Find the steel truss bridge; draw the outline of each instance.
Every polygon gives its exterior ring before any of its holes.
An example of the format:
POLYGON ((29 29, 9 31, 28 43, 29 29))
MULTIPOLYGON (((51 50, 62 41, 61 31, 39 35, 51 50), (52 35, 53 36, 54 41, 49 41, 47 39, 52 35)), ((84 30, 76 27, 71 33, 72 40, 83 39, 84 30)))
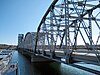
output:
POLYGON ((95 63, 100 65, 100 0, 54 0, 51 4, 50 6, 43 17, 37 29, 36 37, 35 42, 34 48, 32 52, 35 54, 52 59, 64 62, 68 64, 74 62, 71 60, 79 61, 83 61, 89 63, 95 63), (40 35, 40 34, 42 34, 41 38, 40 35), (41 40, 39 39, 42 38, 41 40), (81 47, 83 48, 80 48, 81 47))
POLYGON ((40 53, 36 50, 39 50, 37 46, 40 45, 38 44, 42 45, 42 47, 40 51, 43 55, 43 56, 47 56, 53 59, 57 59, 57 57, 59 57, 64 58, 64 62, 69 63, 72 61, 70 60, 75 58, 77 60, 79 56, 81 58, 79 59, 80 61, 82 57, 84 59, 87 57, 85 56, 91 57, 87 60, 94 58, 92 59, 96 59, 92 61, 95 61, 100 64, 100 48, 97 47, 100 46, 100 40, 99 42, 100 34, 100 0, 54 0, 43 17, 38 27, 37 32, 36 40, 35 51, 33 52, 38 53, 40 53), (43 38, 41 41, 41 43, 38 43, 39 32, 40 33, 44 33, 43 38), (77 48, 80 44, 84 44, 84 45, 86 48, 86 50, 81 50, 77 48), (48 49, 47 47, 48 45, 48 49), (81 53, 82 52, 84 53, 81 53))

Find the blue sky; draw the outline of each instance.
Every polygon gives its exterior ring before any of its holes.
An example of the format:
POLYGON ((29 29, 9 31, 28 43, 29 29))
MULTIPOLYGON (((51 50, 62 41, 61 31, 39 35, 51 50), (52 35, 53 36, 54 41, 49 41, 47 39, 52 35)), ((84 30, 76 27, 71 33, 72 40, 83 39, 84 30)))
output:
POLYGON ((17 40, 18 34, 26 34, 28 32, 32 32, 36 31, 37 28, 41 20, 47 9, 50 5, 53 0, 0 0, 0 44, 16 44, 17 46, 17 40))
MULTIPOLYGON (((24 35, 28 32, 36 32, 38 26, 43 16, 47 10, 53 0, 0 0, 0 44, 13 44, 17 45, 18 35, 19 34, 24 34, 24 35)), ((96 40, 98 36, 99 33, 95 33, 98 32, 96 29, 94 29, 94 31, 93 35, 95 36, 92 38, 96 40)), ((80 40, 80 44, 81 42, 83 40, 80 40)), ((96 28, 95 27, 94 25, 93 28, 96 28)))

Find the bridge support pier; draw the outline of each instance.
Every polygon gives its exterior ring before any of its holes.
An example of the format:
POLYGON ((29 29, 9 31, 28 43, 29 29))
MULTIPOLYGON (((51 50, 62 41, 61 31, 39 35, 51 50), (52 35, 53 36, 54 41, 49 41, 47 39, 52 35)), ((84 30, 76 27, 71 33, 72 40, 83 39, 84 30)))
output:
POLYGON ((20 52, 23 54, 25 54, 23 50, 20 52))
POLYGON ((50 57, 53 58, 55 57, 55 53, 53 52, 52 51, 50 57))
POLYGON ((44 51, 41 53, 44 55, 46 55, 46 52, 44 51))
POLYGON ((65 63, 70 64, 70 58, 69 57, 65 57, 65 63))
POLYGON ((35 63, 36 62, 48 62, 53 61, 47 58, 45 58, 41 56, 35 55, 31 55, 31 62, 35 63))
POLYGON ((31 62, 34 62, 34 55, 31 55, 31 62))
POLYGON ((67 54, 65 57, 65 63, 69 64, 73 62, 72 55, 73 54, 67 54))

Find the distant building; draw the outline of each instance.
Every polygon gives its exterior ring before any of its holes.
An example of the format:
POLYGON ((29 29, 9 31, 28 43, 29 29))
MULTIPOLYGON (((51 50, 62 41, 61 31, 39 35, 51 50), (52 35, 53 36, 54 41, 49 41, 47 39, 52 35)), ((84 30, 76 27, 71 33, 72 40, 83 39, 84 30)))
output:
POLYGON ((18 45, 19 47, 22 43, 24 36, 24 34, 18 34, 18 45))

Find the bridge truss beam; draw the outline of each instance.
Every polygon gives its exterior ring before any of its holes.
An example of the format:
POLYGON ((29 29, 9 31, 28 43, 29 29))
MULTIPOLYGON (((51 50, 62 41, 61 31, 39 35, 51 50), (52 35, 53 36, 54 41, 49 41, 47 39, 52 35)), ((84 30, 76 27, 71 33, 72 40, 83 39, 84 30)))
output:
POLYGON ((96 58, 96 59, 99 64, 100 62, 100 52, 98 47, 100 44, 99 38, 100 26, 100 0, 54 0, 43 17, 38 27, 37 32, 36 40, 35 45, 35 53, 37 52, 39 44, 38 43, 38 39, 39 33, 44 33, 43 39, 41 44, 42 46, 42 51, 43 55, 47 55, 46 54, 51 58, 60 57, 64 59, 64 62, 69 63, 72 58, 72 56, 77 50, 79 46, 80 45, 84 45, 84 48, 88 50, 88 51, 91 50, 93 55, 94 53, 96 58), (51 53, 50 54, 50 55, 47 54, 51 53))

